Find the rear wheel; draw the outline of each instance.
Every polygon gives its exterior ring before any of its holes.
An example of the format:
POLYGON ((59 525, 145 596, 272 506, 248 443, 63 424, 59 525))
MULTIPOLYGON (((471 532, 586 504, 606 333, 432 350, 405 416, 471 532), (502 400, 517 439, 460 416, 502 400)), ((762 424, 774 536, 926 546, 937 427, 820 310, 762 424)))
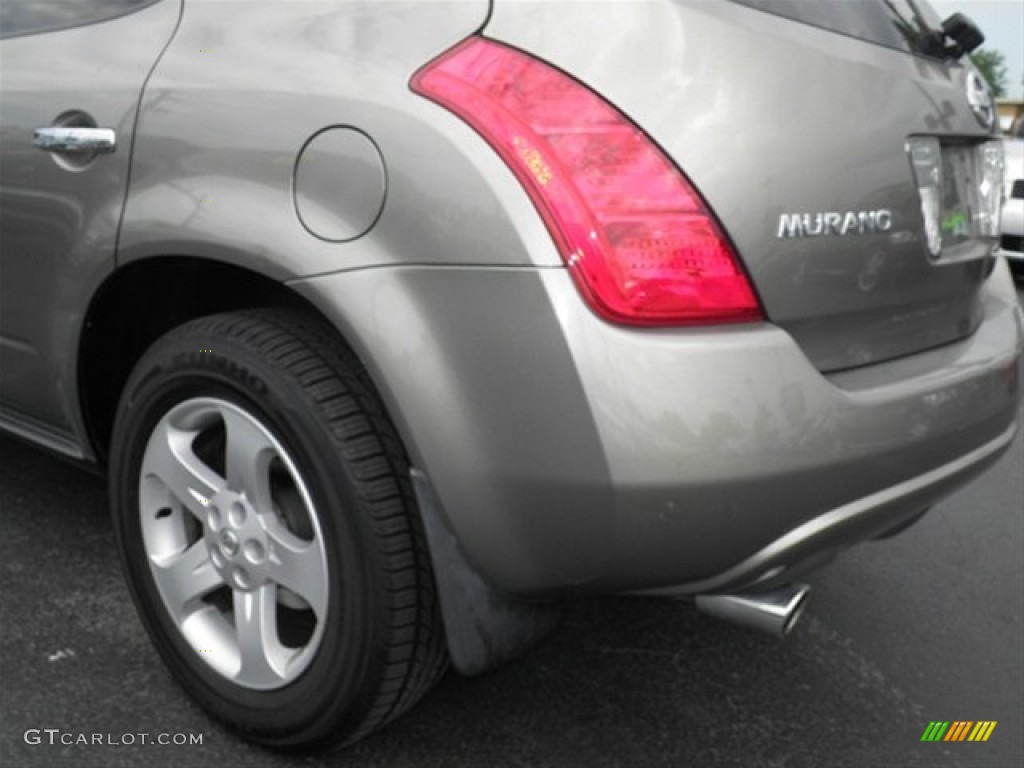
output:
POLYGON ((254 740, 274 747, 323 749, 352 742, 409 709, 442 674, 448 662, 432 572, 402 446, 360 364, 324 324, 299 312, 263 310, 213 316, 190 322, 159 339, 139 361, 124 390, 114 429, 111 488, 115 528, 125 570, 140 616, 161 655, 183 686, 211 713, 254 740))

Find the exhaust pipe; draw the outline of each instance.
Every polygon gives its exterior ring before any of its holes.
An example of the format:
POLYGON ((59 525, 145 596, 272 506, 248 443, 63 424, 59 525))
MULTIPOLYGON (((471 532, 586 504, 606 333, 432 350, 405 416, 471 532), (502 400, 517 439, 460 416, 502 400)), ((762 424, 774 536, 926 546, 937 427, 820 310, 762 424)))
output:
POLYGON ((717 595, 698 595, 695 600, 697 608, 703 613, 782 638, 789 633, 801 615, 811 588, 806 584, 790 583, 769 590, 717 595))

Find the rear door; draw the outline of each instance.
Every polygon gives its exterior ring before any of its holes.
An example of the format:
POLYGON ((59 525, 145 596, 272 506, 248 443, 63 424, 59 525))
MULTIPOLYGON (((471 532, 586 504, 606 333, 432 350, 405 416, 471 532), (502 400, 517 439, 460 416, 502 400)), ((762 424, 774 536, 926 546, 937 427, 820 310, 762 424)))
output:
POLYGON ((80 324, 91 292, 113 268, 116 237, 126 188, 135 117, 144 82, 178 23, 182 0, 4 0, 0 5, 0 424, 37 437, 49 434, 60 448, 73 432, 74 356, 80 324))

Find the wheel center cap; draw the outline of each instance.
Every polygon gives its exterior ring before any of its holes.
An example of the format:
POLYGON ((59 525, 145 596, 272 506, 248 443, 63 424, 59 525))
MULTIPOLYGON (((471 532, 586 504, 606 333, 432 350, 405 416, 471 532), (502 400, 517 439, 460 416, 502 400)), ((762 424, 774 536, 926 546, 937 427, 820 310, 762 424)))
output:
POLYGON ((219 544, 221 549, 225 556, 232 558, 239 552, 239 540, 237 535, 231 530, 223 530, 219 537, 219 544))
POLYGON ((251 591, 265 584, 273 567, 270 556, 271 546, 257 510, 245 499, 244 495, 231 489, 222 489, 210 502, 204 535, 211 562, 225 584, 236 590, 251 591))

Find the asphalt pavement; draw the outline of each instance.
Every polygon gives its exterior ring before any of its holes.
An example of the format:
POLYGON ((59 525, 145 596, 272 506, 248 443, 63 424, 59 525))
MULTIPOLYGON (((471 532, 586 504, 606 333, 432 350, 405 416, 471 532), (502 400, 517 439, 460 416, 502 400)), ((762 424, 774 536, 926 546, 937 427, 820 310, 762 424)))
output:
POLYGON ((303 758, 274 754, 243 742, 205 715, 178 688, 153 650, 129 601, 116 558, 103 481, 10 438, 0 439, 0 766, 218 766, 349 766, 477 768, 484 766, 638 766, 849 766, 853 767, 948 766, 1019 768, 1024 762, 1024 451, 1020 437, 997 466, 896 539, 862 545, 808 579, 814 588, 807 612, 792 636, 782 641, 704 617, 687 605, 658 600, 612 599, 577 604, 555 637, 523 659, 476 679, 449 675, 418 707, 379 734, 335 756, 303 758), (934 720, 997 721, 985 743, 920 742, 923 731, 934 720), (146 741, 201 738, 201 744, 141 744, 146 741))

